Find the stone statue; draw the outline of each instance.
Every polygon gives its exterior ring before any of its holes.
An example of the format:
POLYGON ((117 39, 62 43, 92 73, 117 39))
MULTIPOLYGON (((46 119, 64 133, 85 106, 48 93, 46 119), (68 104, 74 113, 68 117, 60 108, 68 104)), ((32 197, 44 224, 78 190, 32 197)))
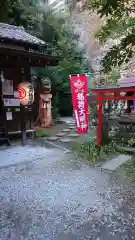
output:
POLYGON ((51 84, 50 80, 46 78, 42 78, 41 80, 41 84, 39 104, 39 114, 38 118, 36 122, 39 120, 40 122, 41 127, 46 128, 50 128, 52 125, 52 113, 51 108, 52 108, 51 104, 52 94, 50 93, 51 91, 51 84))

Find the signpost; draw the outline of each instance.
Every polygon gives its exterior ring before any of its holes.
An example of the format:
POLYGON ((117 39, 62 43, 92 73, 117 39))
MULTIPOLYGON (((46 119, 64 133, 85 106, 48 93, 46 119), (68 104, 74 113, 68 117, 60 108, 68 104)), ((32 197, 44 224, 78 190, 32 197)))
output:
POLYGON ((85 75, 76 75, 72 76, 74 75, 70 76, 70 83, 72 95, 72 101, 74 113, 74 117, 75 119, 77 132, 80 134, 83 134, 88 132, 88 96, 87 98, 88 92, 88 85, 87 76, 85 75))

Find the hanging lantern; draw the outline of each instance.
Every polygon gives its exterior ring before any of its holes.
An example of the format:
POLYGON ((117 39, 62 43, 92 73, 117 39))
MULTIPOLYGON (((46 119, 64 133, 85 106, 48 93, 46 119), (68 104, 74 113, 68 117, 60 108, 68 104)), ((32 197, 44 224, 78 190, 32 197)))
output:
POLYGON ((20 103, 25 106, 30 105, 34 102, 34 89, 31 83, 29 82, 23 82, 19 84, 18 88, 18 92, 20 103))

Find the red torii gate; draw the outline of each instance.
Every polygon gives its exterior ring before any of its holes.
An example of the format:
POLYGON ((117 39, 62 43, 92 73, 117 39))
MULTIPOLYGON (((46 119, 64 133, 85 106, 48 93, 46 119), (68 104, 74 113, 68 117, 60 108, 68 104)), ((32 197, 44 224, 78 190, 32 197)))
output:
POLYGON ((98 119, 97 136, 97 144, 100 148, 101 145, 101 141, 102 127, 102 118, 103 102, 105 101, 122 100, 135 100, 135 95, 129 96, 122 96, 121 93, 134 92, 135 94, 135 87, 118 87, 116 88, 95 88, 91 89, 91 94, 97 96, 91 96, 91 100, 93 101, 97 101, 98 107, 98 119))

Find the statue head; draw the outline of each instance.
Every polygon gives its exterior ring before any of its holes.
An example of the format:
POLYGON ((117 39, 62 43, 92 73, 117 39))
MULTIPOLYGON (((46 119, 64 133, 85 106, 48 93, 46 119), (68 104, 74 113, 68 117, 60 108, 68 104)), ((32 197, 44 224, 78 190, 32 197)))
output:
POLYGON ((51 83, 50 79, 44 77, 42 78, 41 79, 41 88, 44 94, 45 93, 50 93, 51 91, 51 83))

